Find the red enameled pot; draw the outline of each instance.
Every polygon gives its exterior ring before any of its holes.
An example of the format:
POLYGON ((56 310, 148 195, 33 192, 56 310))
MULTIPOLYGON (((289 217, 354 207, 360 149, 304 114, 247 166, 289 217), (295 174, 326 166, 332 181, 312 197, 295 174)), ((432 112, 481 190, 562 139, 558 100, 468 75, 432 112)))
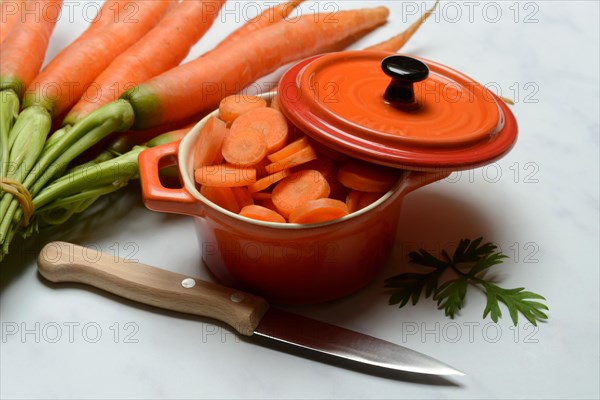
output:
MULTIPOLYGON (((274 303, 311 304, 332 300, 353 293, 371 281, 386 261, 397 237, 402 199, 413 190, 446 177, 453 171, 481 166, 496 160, 508 152, 516 140, 517 126, 513 115, 503 102, 486 89, 461 73, 434 62, 379 52, 365 51, 349 51, 318 56, 299 62, 282 76, 277 95, 282 111, 288 119, 322 147, 370 162, 402 169, 399 180, 393 188, 375 203, 338 220, 308 225, 263 222, 242 217, 215 205, 200 194, 194 181, 193 161, 196 138, 209 116, 201 120, 181 141, 145 150, 140 156, 140 172, 145 205, 153 210, 191 215, 195 220, 204 263, 216 278, 225 284, 261 295, 274 303), (177 164, 184 187, 177 189, 163 187, 159 179, 159 168, 177 164)), ((270 102, 275 93, 261 95, 270 102)))

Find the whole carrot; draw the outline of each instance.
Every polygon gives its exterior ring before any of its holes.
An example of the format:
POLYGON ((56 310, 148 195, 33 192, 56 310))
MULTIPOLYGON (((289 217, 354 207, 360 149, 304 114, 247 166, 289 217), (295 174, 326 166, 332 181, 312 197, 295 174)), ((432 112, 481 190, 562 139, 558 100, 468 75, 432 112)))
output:
MULTIPOLYGON (((435 4, 421 16, 419 20, 416 21, 403 31, 400 33, 377 44, 364 48, 364 50, 376 50, 394 52, 399 51, 412 37, 420 27, 434 11, 440 0, 436 0, 435 4)), ((339 42, 333 44, 323 52, 334 52, 344 50, 353 43, 374 29, 372 28, 366 31, 360 32, 339 42)))
MULTIPOLYGON (((148 67, 145 71, 137 74, 152 74, 155 68, 162 68, 181 59, 191 46, 190 42, 196 41, 200 33, 208 29, 207 25, 198 26, 198 22, 183 17, 185 13, 189 14, 193 11, 191 17, 199 17, 198 12, 204 10, 208 14, 201 17, 212 22, 222 1, 187 1, 175 5, 170 1, 152 1, 138 0, 135 4, 139 5, 135 26, 137 30, 136 35, 140 36, 154 24, 170 6, 174 6, 172 15, 161 20, 163 26, 153 31, 148 40, 142 40, 141 50, 127 50, 128 56, 119 60, 128 61, 126 65, 131 72, 145 63, 159 66, 148 67), (167 56, 163 63, 154 60, 165 47, 170 47, 176 32, 180 32, 188 31, 190 39, 172 52, 175 56, 167 56), (167 33, 172 33, 167 37, 162 37, 167 33), (166 42, 160 47, 160 41, 166 42)), ((46 183, 63 170, 73 159, 103 138, 107 134, 130 125, 128 121, 134 115, 129 110, 125 110, 117 103, 111 109, 118 113, 119 118, 100 122, 103 128, 101 136, 92 134, 82 142, 76 144, 83 135, 81 131, 67 132, 67 129, 55 132, 47 141, 34 170, 23 178, 23 185, 34 196, 46 183), (54 161, 55 167, 50 167, 54 161)), ((96 30, 96 34, 69 47, 62 59, 50 64, 44 76, 38 77, 38 81, 52 82, 50 76, 59 75, 55 80, 66 82, 65 74, 69 72, 70 64, 67 65, 67 71, 60 71, 56 65, 64 65, 81 57, 76 51, 92 50, 106 39, 111 39, 114 34, 128 32, 126 21, 120 21, 96 30)), ((53 108, 55 113, 67 104, 68 99, 60 98, 56 101, 52 98, 35 99, 33 104, 26 103, 25 110, 34 109, 38 115, 50 117, 49 113, 53 108)), ((0 203, 0 215, 16 212, 16 202, 9 206, 4 198, 0 203)), ((123 72, 120 63, 115 63, 110 76, 103 79, 111 84, 116 83, 112 79, 120 79, 113 72, 123 72)), ((34 119, 31 111, 18 120, 34 119)), ((0 224, 0 240, 4 231, 8 228, 6 224, 0 224)), ((110 59, 109 54, 104 54, 104 58, 110 59)), ((19 126, 27 126, 24 121, 19 126)), ((88 73, 85 77, 94 77, 88 73)), ((110 91, 107 84, 106 92, 110 91)))
POLYGON ((265 10, 260 14, 252 19, 230 34, 214 48, 218 48, 222 46, 241 39, 251 33, 267 27, 288 17, 294 9, 300 5, 305 0, 289 0, 289 1, 278 4, 265 10))
POLYGON ((404 31, 397 35, 387 40, 375 45, 365 48, 365 50, 375 50, 388 51, 395 52, 402 48, 420 27, 435 10, 440 0, 436 0, 433 6, 423 14, 423 16, 416 21, 404 31))
POLYGON ((175 5, 161 20, 157 25, 132 46, 112 61, 108 68, 101 73, 88 88, 77 104, 72 108, 63 121, 63 125, 71 125, 101 106, 117 99, 126 89, 143 82, 157 75, 178 65, 185 57, 191 48, 208 30, 217 16, 225 0, 186 0, 175 5))
POLYGON ((2 45, 0 61, 0 90, 12 89, 20 97, 24 91, 26 86, 32 82, 38 73, 42 65, 50 36, 59 17, 62 0, 38 0, 28 2, 28 7, 38 12, 21 13, 20 19, 2 45))
MULTIPOLYGON (((19 100, 26 85, 33 80, 42 65, 50 36, 58 19, 63 0, 40 0, 28 2, 31 12, 24 13, 20 16, 20 20, 7 38, 2 44, 2 50, 0 60, 0 190, 0 215, 2 215, 12 200, 19 203, 24 211, 29 214, 31 199, 20 183, 32 167, 40 152, 44 139, 35 133, 23 135, 11 134, 14 129, 13 125, 19 108, 19 100)), ((50 128, 50 124, 46 124, 32 117, 32 124, 47 132, 50 128)), ((17 131, 22 130, 19 125, 17 131)))
POLYGON ((84 40, 93 35, 98 31, 108 27, 113 24, 117 23, 123 19, 133 19, 133 16, 136 12, 136 3, 131 0, 106 0, 86 30, 75 39, 74 43, 84 40))
MULTIPOLYGON (((0 63, 0 179, 13 179, 5 170, 13 159, 23 160, 22 153, 15 151, 11 157, 9 149, 15 138, 8 137, 17 116, 21 97, 25 87, 35 78, 43 62, 50 37, 58 18, 62 4, 62 0, 41 0, 29 2, 29 7, 38 12, 21 13, 21 9, 13 11, 19 14, 19 20, 9 36, 2 44, 0 63)), ((4 191, 0 192, 0 198, 7 187, 3 187, 4 191)), ((3 7, 3 11, 8 10, 3 7)))
MULTIPOLYGON (((247 34, 266 27, 284 19, 304 0, 291 0, 286 2, 278 4, 265 10, 258 16, 248 21, 241 27, 230 34, 221 42, 216 47, 244 38, 247 34)), ((122 153, 133 148, 134 145, 139 145, 161 133, 179 128, 183 126, 194 125, 196 122, 196 116, 191 116, 186 119, 179 121, 172 121, 168 123, 145 130, 132 130, 120 133, 117 140, 120 143, 127 143, 130 147, 125 151, 126 146, 120 146, 118 153, 122 153)), ((72 114, 76 112, 77 104, 71 110, 62 125, 72 123, 72 114)), ((352 41, 356 40, 368 32, 364 32, 353 36, 352 41)), ((80 119, 75 116, 75 120, 80 119)), ((203 55, 209 54, 205 52, 203 55)))
POLYGON ((0 43, 2 43, 20 19, 22 7, 24 0, 17 0, 7 1, 5 0, 0 2, 0 43))
POLYGON ((169 6, 171 2, 166 0, 157 0, 149 1, 139 0, 135 1, 136 7, 135 20, 125 13, 120 13, 119 18, 123 18, 118 23, 108 24, 105 28, 96 30, 94 35, 90 35, 84 40, 76 41, 58 54, 50 63, 33 81, 28 87, 24 97, 23 108, 39 105, 48 111, 53 117, 57 117, 77 102, 87 87, 110 63, 117 56, 146 34, 161 18, 169 6))
POLYGON ((378 8, 338 12, 335 16, 336 22, 332 22, 320 14, 303 16, 291 22, 282 21, 248 35, 247 40, 239 40, 223 46, 204 56, 175 68, 125 92, 122 98, 128 101, 133 108, 135 119, 134 129, 142 129, 172 121, 175 121, 216 108, 222 98, 230 94, 236 93, 257 79, 292 61, 320 53, 330 45, 371 27, 383 24, 389 15, 389 10, 383 6, 378 8))
MULTIPOLYGON (((33 196, 31 185, 35 180, 31 176, 35 177, 41 174, 47 182, 54 174, 45 169, 32 171, 35 163, 49 155, 44 150, 45 139, 50 129, 53 116, 57 116, 73 104, 90 82, 119 54, 140 38, 155 25, 173 2, 165 0, 136 0, 135 23, 127 13, 119 13, 120 20, 115 23, 107 23, 104 27, 96 30, 85 39, 77 40, 62 51, 36 78, 34 73, 22 77, 31 68, 27 64, 20 73, 19 80, 2 72, 2 90, 6 87, 20 91, 32 75, 27 91, 23 99, 23 109, 16 119, 8 137, 2 132, 1 138, 4 143, 6 138, 9 146, 2 144, 2 161, 7 160, 13 171, 2 173, 3 180, 9 179, 22 192, 27 192, 29 197, 33 196), (8 155, 6 148, 10 148, 8 155)), ((21 210, 28 209, 21 204, 21 209, 17 212, 19 204, 13 197, 2 192, 0 202, 0 244, 7 243, 6 237, 12 237, 16 230, 13 220, 15 213, 22 215, 21 210)), ((37 23, 32 26, 47 25, 50 6, 63 4, 58 0, 46 0, 40 3, 44 24, 37 23)), ((3 42, 2 63, 15 59, 14 55, 5 58, 3 42)), ((72 143, 67 140, 62 144, 67 147, 72 143)), ((14 40, 12 33, 6 42, 14 40)), ((38 43, 33 43, 32 48, 40 47, 38 43)), ((14 108, 14 101, 6 104, 14 108)), ((59 172, 66 164, 52 172, 59 172)), ((3 112, 3 119, 7 115, 3 112)), ((22 222, 27 225, 27 220, 22 222)))

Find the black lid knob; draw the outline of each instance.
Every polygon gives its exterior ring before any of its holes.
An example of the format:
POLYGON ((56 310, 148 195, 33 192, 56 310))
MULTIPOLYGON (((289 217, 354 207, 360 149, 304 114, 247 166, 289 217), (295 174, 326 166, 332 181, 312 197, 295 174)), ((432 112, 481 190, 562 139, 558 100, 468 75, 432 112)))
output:
POLYGON ((386 75, 393 78, 386 90, 384 97, 386 101, 399 108, 411 109, 416 107, 413 84, 427 78, 429 74, 429 69, 426 64, 416 59, 407 56, 394 55, 385 58, 382 62, 382 69, 386 75))

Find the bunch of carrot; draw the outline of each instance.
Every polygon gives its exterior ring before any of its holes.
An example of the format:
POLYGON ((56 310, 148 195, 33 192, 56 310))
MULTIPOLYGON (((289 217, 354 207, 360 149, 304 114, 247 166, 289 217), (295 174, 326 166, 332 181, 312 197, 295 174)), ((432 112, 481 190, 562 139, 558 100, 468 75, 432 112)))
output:
POLYGON ((268 222, 315 223, 337 219, 359 210, 378 200, 399 180, 399 170, 371 164, 339 155, 337 160, 315 151, 309 138, 294 131, 278 108, 277 96, 272 100, 269 108, 262 97, 233 95, 223 99, 219 107, 219 115, 210 117, 201 130, 197 141, 194 163, 196 181, 200 188, 200 193, 209 200, 227 210, 249 218, 268 222))
MULTIPOLYGON (((8 252, 10 243, 17 232, 28 235, 36 231, 41 222, 56 224, 87 208, 102 195, 115 191, 137 176, 137 155, 146 147, 133 145, 122 137, 108 145, 108 149, 91 161, 76 166, 82 154, 119 132, 152 128, 153 134, 168 131, 168 127, 182 127, 218 105, 222 98, 247 86, 259 78, 292 61, 323 52, 340 49, 384 23, 389 15, 385 7, 338 12, 334 23, 327 19, 306 15, 291 22, 284 20, 302 0, 292 0, 279 4, 244 25, 211 51, 187 63, 179 65, 190 49, 212 25, 225 0, 107 0, 88 29, 55 57, 44 69, 40 70, 51 33, 58 19, 62 0, 25 0, 14 4, 34 4, 45 14, 3 23, 0 68, 0 259, 8 252), (136 10, 136 23, 129 23, 127 9, 134 6, 136 10), (61 121, 63 127, 51 133, 51 126, 61 121)), ((149 142, 147 146, 178 140, 184 131, 165 134, 149 142)), ((384 47, 394 51, 411 36, 404 34, 385 42, 384 47)))

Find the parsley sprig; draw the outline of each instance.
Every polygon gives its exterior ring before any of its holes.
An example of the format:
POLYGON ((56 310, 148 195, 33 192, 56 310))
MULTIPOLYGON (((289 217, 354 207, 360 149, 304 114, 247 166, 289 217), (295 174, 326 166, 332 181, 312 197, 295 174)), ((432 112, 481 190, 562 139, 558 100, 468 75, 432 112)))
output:
POLYGON ((542 296, 521 288, 503 289, 484 277, 487 271, 495 265, 501 264, 508 257, 497 250, 497 246, 492 243, 481 244, 483 237, 475 240, 462 239, 456 248, 452 257, 443 249, 440 259, 421 249, 417 252, 410 252, 409 257, 411 263, 428 268, 430 272, 418 273, 405 273, 386 279, 385 287, 394 289, 389 300, 390 305, 399 304, 400 309, 411 301, 414 306, 419 300, 423 291, 426 298, 432 297, 437 302, 438 308, 444 309, 446 315, 453 319, 463 306, 468 286, 472 285, 478 287, 484 291, 487 301, 482 318, 489 316, 496 323, 502 315, 499 303, 503 303, 506 307, 515 326, 517 325, 519 312, 532 324, 537 326, 537 322, 549 318, 543 310, 548 310, 547 305, 535 300, 547 300, 542 296))

